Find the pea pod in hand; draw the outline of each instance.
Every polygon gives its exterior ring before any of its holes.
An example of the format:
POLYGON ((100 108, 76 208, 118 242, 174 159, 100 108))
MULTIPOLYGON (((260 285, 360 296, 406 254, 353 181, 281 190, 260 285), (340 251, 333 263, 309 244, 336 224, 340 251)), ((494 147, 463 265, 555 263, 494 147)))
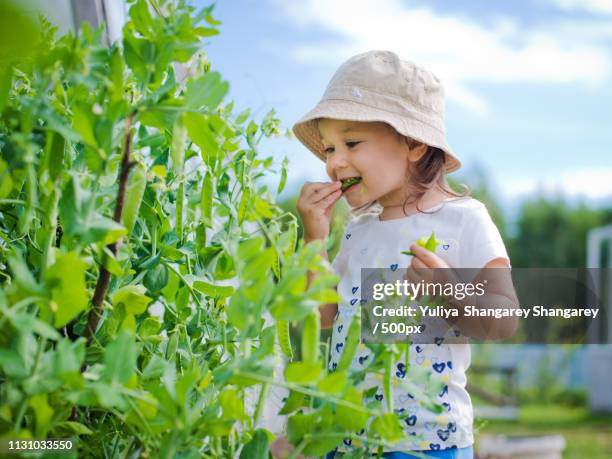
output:
MULTIPOLYGON (((435 253, 437 246, 441 244, 441 241, 437 240, 433 231, 432 232, 428 239, 424 237, 419 238, 416 243, 418 245, 434 253, 435 253)), ((401 253, 407 255, 412 256, 416 255, 411 251, 402 251, 401 253)))

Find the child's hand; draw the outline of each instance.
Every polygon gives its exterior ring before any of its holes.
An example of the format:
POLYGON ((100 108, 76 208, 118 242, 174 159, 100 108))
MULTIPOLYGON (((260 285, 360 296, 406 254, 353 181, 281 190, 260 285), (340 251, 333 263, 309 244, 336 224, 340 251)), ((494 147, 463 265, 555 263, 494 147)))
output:
MULTIPOLYGON (((291 453, 294 448, 288 441, 285 436, 281 436, 276 439, 270 446, 270 451, 274 459, 286 459, 291 453)), ((305 459, 305 456, 302 454, 298 454, 297 459, 305 459)))
POLYGON ((434 272, 436 276, 435 282, 450 282, 451 280, 447 280, 439 279, 439 273, 432 270, 436 268, 450 268, 450 266, 441 258, 434 253, 423 247, 417 244, 411 244, 410 249, 413 254, 412 260, 406 275, 406 279, 412 283, 418 283, 422 281, 426 283, 434 282, 434 272))
POLYGON ((342 195, 341 188, 341 181, 329 183, 316 182, 312 183, 308 182, 303 186, 296 206, 304 228, 304 238, 306 242, 316 239, 326 240, 329 235, 330 229, 331 211, 334 204, 342 195))

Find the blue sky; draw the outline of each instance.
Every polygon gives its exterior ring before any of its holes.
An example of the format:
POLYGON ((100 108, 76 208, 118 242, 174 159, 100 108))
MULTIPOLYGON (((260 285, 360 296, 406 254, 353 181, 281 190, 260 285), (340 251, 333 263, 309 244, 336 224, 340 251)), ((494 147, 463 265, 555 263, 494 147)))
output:
MULTIPOLYGON (((315 105, 338 66, 352 55, 370 49, 389 49, 432 70, 440 77, 446 87, 447 101, 446 125, 448 141, 465 165, 456 178, 467 177, 478 167, 486 172, 487 179, 505 206, 511 206, 540 189, 550 193, 560 190, 577 200, 582 196, 594 204, 612 204, 612 0, 541 0, 502 2, 479 1, 321 0, 242 0, 218 2, 213 15, 222 22, 221 35, 211 38, 206 48, 214 67, 230 82, 230 99, 234 99, 238 108, 251 107, 257 120, 273 107, 287 128, 315 105)), ((298 191, 304 181, 328 181, 323 164, 296 140, 277 139, 265 143, 262 153, 280 159, 286 155, 290 158, 288 186, 283 195, 298 191)))

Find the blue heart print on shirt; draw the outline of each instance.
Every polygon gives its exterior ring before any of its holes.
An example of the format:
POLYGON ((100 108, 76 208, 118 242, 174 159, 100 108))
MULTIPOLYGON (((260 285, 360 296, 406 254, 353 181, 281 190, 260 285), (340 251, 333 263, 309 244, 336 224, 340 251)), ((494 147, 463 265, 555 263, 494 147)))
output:
POLYGON ((415 415, 411 415, 405 419, 405 423, 409 426, 413 426, 415 425, 417 420, 417 416, 415 415))
POLYGON ((337 343, 335 348, 337 353, 339 353, 341 348, 343 347, 343 343, 337 343))
POLYGON ((441 449, 439 448, 441 448, 439 444, 431 443, 430 444, 430 448, 431 450, 435 450, 436 451, 441 449))
POLYGON ((445 385, 441 391, 439 395, 441 397, 445 395, 446 394, 448 394, 448 385, 445 385))
POLYGON ((449 422, 447 428, 452 432, 456 432, 457 429, 455 423, 453 422, 449 422))
POLYGON ((443 403, 442 404, 442 405, 446 410, 448 413, 451 409, 451 405, 449 403, 445 402, 443 403))
POLYGON ((449 430, 438 429, 436 433, 437 433, 438 437, 443 441, 445 441, 449 438, 450 434, 449 430))
POLYGON ((354 306, 358 300, 359 299, 354 298, 352 300, 351 298, 350 305, 353 306, 354 306))
POLYGON ((357 291, 359 287, 355 286, 353 287, 352 288, 352 294, 355 294, 357 291))
POLYGON ((390 267, 391 271, 396 271, 398 267, 398 265, 396 262, 395 264, 391 264, 390 267))
POLYGON ((420 346, 418 344, 415 348, 417 353, 421 353, 423 350, 424 349, 420 346))
POLYGON ((375 397, 376 400, 381 401, 383 398, 383 394, 376 394, 375 397))
POLYGON ((341 332, 343 328, 343 324, 339 325, 337 328, 337 332, 339 333, 341 332))
POLYGON ((362 366, 366 359, 368 359, 369 355, 363 355, 365 356, 360 356, 358 359, 359 362, 362 366))
POLYGON ((435 344, 439 346, 444 342, 444 338, 442 337, 435 337, 434 340, 435 344))
POLYGON ((439 363, 434 363, 432 366, 433 369, 438 373, 442 373, 443 369, 444 370, 446 366, 447 365, 443 362, 439 363))
POLYGON ((397 367, 396 376, 400 378, 404 378, 406 374, 406 368, 404 364, 400 362, 400 363, 397 364, 397 367))
POLYGON ((353 235, 351 233, 347 233, 345 237, 347 240, 351 238, 350 237, 353 235))

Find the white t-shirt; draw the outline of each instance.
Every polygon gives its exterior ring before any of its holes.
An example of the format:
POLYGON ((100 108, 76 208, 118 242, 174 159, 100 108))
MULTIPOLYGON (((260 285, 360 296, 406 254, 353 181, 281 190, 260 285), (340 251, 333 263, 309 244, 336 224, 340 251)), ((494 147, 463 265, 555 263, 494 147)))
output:
MULTIPOLYGON (((333 270, 341 277, 337 290, 341 300, 333 326, 329 367, 332 372, 338 364, 353 314, 360 313, 361 268, 379 268, 404 269, 409 267, 412 257, 400 253, 421 237, 428 236, 434 231, 437 239, 443 241, 435 252, 453 268, 482 268, 491 260, 501 257, 509 259, 503 241, 485 206, 479 201, 470 197, 448 199, 424 213, 419 213, 401 218, 381 221, 377 214, 361 215, 348 223, 343 235, 339 252, 332 263, 333 270)), ((428 410, 410 395, 393 385, 394 410, 404 417, 403 427, 413 441, 395 444, 394 451, 441 450, 454 447, 463 448, 473 444, 473 416, 471 400, 466 390, 466 372, 470 364, 470 344, 440 344, 411 344, 410 353, 410 365, 431 369, 432 377, 442 381, 443 389, 435 400, 444 407, 444 412, 437 414, 428 410)), ((364 344, 360 344, 350 368, 361 369, 368 365, 371 352, 364 344)), ((382 381, 368 375, 361 389, 380 386, 375 398, 382 400, 382 381)), ((394 365, 394 378, 404 377, 401 358, 394 365)), ((360 446, 358 442, 345 441, 338 451, 347 451, 360 446)))

